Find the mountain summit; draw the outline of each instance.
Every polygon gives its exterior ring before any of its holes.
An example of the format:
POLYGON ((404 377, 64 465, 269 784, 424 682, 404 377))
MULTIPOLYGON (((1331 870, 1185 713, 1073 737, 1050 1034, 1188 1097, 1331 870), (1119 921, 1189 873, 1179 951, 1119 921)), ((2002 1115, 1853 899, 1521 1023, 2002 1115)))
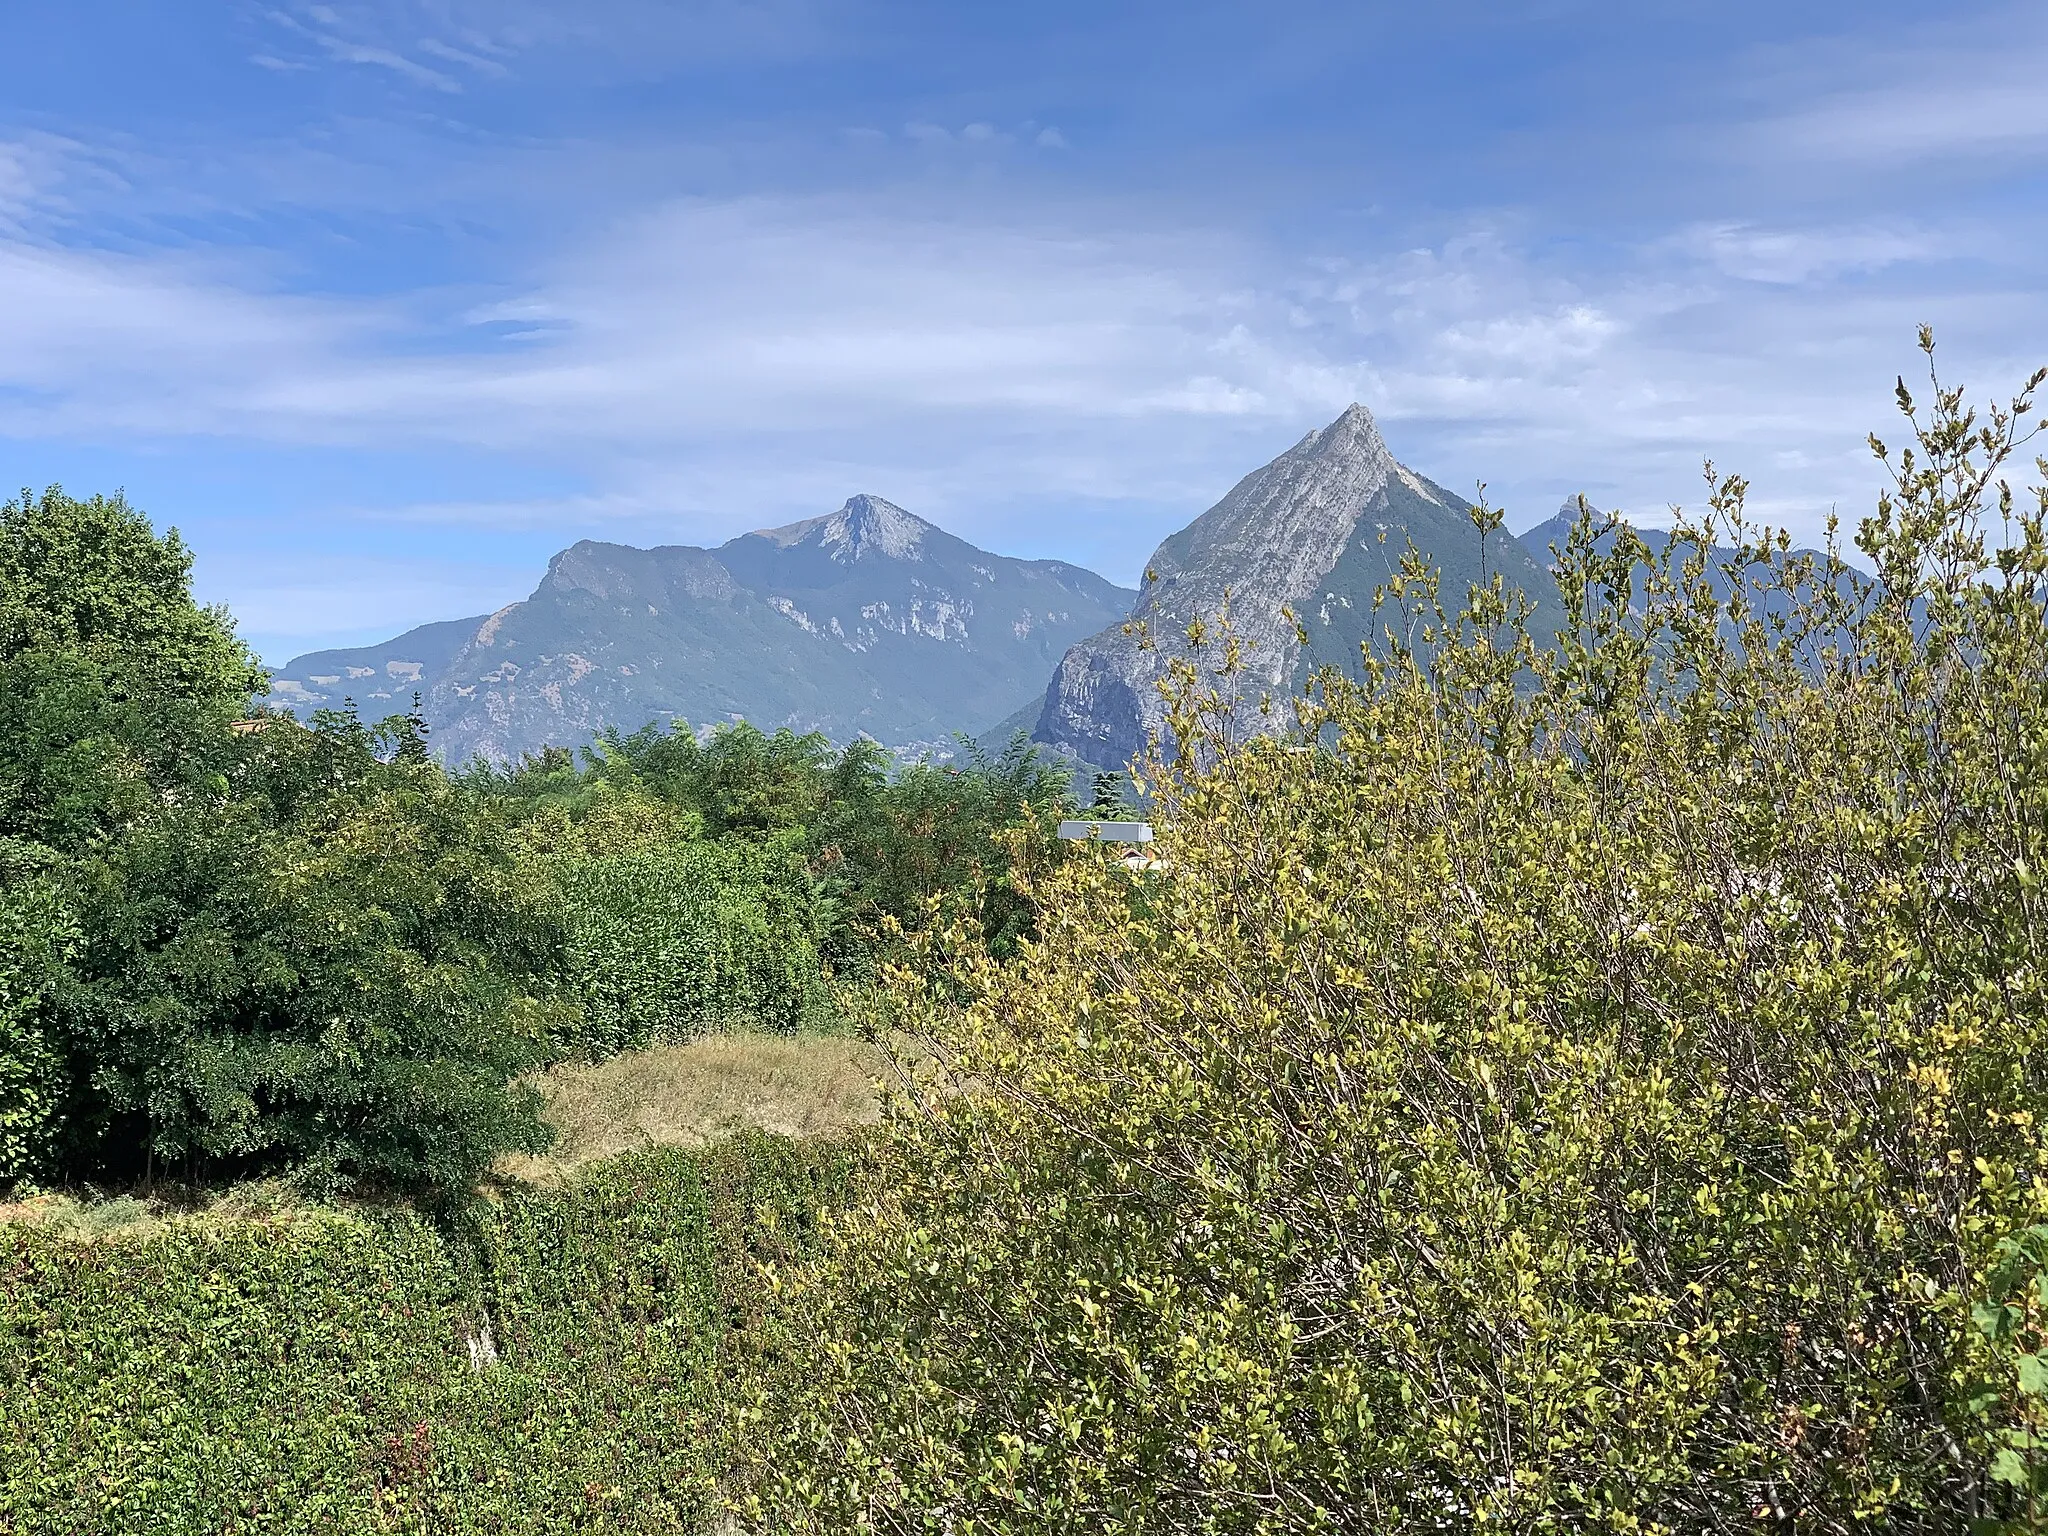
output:
POLYGON ((863 493, 850 498, 836 513, 769 530, 762 530, 742 537, 768 540, 785 549, 816 548, 836 563, 851 564, 871 555, 909 561, 921 560, 925 536, 942 530, 880 497, 863 493))
POLYGON ((1394 574, 1409 542, 1442 570, 1446 597, 1459 598, 1483 568, 1497 570, 1538 603, 1538 624, 1555 621, 1555 587, 1523 546, 1503 531, 1488 538, 1483 557, 1468 503, 1396 462, 1368 409, 1355 402, 1335 419, 1238 483, 1220 502, 1161 544, 1148 563, 1146 583, 1127 618, 1069 649, 1047 691, 1034 738, 1093 764, 1120 767, 1164 729, 1164 709, 1157 685, 1195 619, 1212 625, 1227 606, 1247 664, 1240 686, 1248 693, 1289 691, 1309 667, 1330 663, 1355 671, 1362 645, 1376 640, 1373 592, 1394 574), (1141 626, 1153 643, 1147 649, 1131 631, 1141 626), (1297 637, 1297 620, 1310 636, 1305 648, 1297 637))
POLYGON ((739 536, 714 550, 682 545, 643 549, 585 540, 556 555, 532 597, 487 617, 423 627, 382 646, 303 655, 273 679, 275 701, 297 708, 335 707, 352 697, 369 716, 391 712, 419 689, 437 753, 451 762, 477 754, 504 760, 549 744, 579 745, 610 725, 632 730, 652 720, 706 725, 744 718, 765 729, 820 730, 843 741, 863 732, 891 746, 945 745, 954 731, 983 731, 1041 692, 1045 677, 1071 642, 1110 621, 1135 594, 1065 561, 1022 561, 981 550, 876 495, 857 495, 833 514, 739 536))

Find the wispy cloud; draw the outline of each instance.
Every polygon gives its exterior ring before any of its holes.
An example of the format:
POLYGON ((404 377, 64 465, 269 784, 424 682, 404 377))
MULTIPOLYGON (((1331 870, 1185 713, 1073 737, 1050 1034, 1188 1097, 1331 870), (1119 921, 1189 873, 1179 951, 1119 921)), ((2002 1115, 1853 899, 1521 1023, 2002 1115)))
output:
POLYGON ((1766 132, 1777 145, 1831 158, 1865 161, 1892 161, 2000 150, 2048 148, 2048 99, 2042 91, 2042 60, 2028 60, 2011 80, 1962 79, 1848 94, 1768 126, 1766 132))
MULTIPOLYGON (((446 73, 418 62, 387 42, 382 24, 385 19, 360 6, 356 16, 346 18, 333 7, 320 4, 301 5, 298 13, 276 9, 266 10, 266 18, 283 33, 319 50, 328 60, 383 69, 416 84, 453 95, 461 91, 461 83, 446 73)), ((251 58, 259 66, 272 69, 310 68, 304 60, 286 60, 268 52, 251 58)), ((418 42, 419 51, 467 61, 462 51, 431 38, 418 42)))
POLYGON ((351 42, 323 33, 316 39, 332 58, 343 62, 367 65, 389 70, 415 82, 447 93, 460 93, 461 83, 446 74, 428 67, 389 49, 351 42))
MULTIPOLYGON (((1283 24, 1200 2, 1169 35, 1099 7, 1068 36, 998 7, 903 11, 843 0, 243 0, 219 57, 251 61, 242 111, 106 128, 20 118, 0 141, 0 433, 18 445, 374 466, 290 503, 327 508, 326 549, 440 548, 446 562, 220 566, 213 590, 279 628, 356 629, 488 606, 459 574, 470 556, 509 566, 587 532, 644 542, 717 539, 875 490, 998 548, 1081 559, 1129 578, 1157 538, 1353 398, 1370 404, 1407 462, 1460 489, 1483 477, 1523 523, 1578 489, 1639 512, 1693 494, 1702 455, 1753 473, 1760 503, 1810 533, 1830 504, 1859 509, 1873 481, 1861 449, 1920 319, 1936 323, 1962 377, 1993 384, 2027 369, 2048 325, 2035 254, 2048 227, 2031 181, 2048 134, 2035 87, 2048 30, 2017 8, 1975 28, 1811 16, 1769 26, 1778 52, 1688 57, 1649 10, 1614 23, 1574 6, 1492 8, 1489 26, 1524 28, 1496 59, 1473 47, 1473 8, 1311 5, 1283 24)), ((273 514, 247 492, 248 527, 273 514)))
POLYGON ((553 71, 576 59, 599 61, 608 72, 659 70, 683 61, 699 62, 805 54, 825 46, 831 34, 819 14, 830 0, 353 0, 346 5, 304 4, 266 7, 261 13, 274 30, 312 43, 335 61, 383 68, 430 89, 446 92, 460 83, 417 59, 422 54, 493 79, 511 79, 517 60, 532 55, 553 71))
POLYGON ((35 158, 26 144, 0 144, 0 216, 18 216, 34 205, 43 189, 44 181, 37 173, 35 158))
POLYGON ((77 139, 46 132, 28 132, 11 139, 0 139, 0 229, 11 229, 18 233, 28 226, 65 221, 73 215, 80 196, 122 195, 129 185, 117 155, 92 148, 77 139))
POLYGON ((1766 73, 1773 95, 1799 102, 1795 108, 1762 112, 1735 140, 1750 155, 1859 166, 1907 168, 1928 160, 2048 152, 2048 97, 2041 85, 2048 67, 2048 26, 2037 6, 2004 6, 1966 18, 1934 11, 1914 25, 1875 36, 1862 33, 1781 62, 1766 73))
POLYGON ((1728 278, 1778 285, 1797 285, 1853 273, 1873 273, 1905 263, 1955 255, 1959 243, 1920 226, 1872 224, 1807 228, 1774 228, 1750 224, 1722 223, 1691 226, 1672 237, 1673 250, 1701 259, 1728 278))
MULTIPOLYGON (((970 121, 955 129, 924 121, 912 121, 903 126, 900 137, 910 143, 934 149, 997 150, 1019 145, 1041 149, 1061 149, 1070 147, 1065 137, 1055 128, 1040 126, 1035 120, 1003 127, 987 121, 970 121)), ((887 140, 889 135, 873 129, 848 130, 857 136, 873 140, 887 140)))
POLYGON ((502 79, 510 75, 508 68, 500 61, 469 49, 460 48, 433 38, 424 38, 418 44, 420 51, 452 63, 458 64, 490 77, 502 79))
MULTIPOLYGON (((1553 270, 1536 251, 1488 229, 1388 257, 1304 259, 1202 230, 965 221, 833 198, 682 200, 626 222, 546 262, 522 291, 482 303, 433 294, 375 302, 253 292, 243 273, 191 263, 0 243, 0 429, 13 434, 210 434, 270 441, 454 447, 583 465, 594 489, 577 503, 412 505, 407 517, 473 523, 649 524, 665 515, 704 537, 812 510, 855 489, 875 489, 983 530, 1065 499, 1131 507, 1130 561, 1173 519, 1198 509, 1252 464, 1356 397, 1380 412, 1398 451, 1453 484, 1484 477, 1539 513, 1569 489, 1650 506, 1688 494, 1702 452, 1781 472, 1774 504, 1807 522, 1869 481, 1857 447, 1918 318, 1942 319, 1939 287, 1910 282, 1915 262, 1942 247, 1926 232, 1700 226, 1614 253, 1605 272, 1553 270), (1831 286, 1832 273, 1899 273, 1889 290, 1831 286)), ((1997 364, 2011 340, 1965 322, 1957 345, 1997 364)), ((2048 314, 2039 296, 2016 299, 2019 336, 2048 314)))

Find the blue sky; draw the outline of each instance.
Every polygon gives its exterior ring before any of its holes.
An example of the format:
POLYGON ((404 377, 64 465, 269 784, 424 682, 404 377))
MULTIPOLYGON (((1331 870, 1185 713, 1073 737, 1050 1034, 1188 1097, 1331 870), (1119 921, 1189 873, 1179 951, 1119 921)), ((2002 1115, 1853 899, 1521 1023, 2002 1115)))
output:
POLYGON ((12 0, 0 14, 0 446, 9 484, 117 487, 198 549, 200 582, 270 659, 493 608, 528 592, 550 553, 577 538, 708 543, 877 492, 993 549, 1074 559, 1130 582, 1154 544, 1299 435, 1362 399, 1402 460, 1458 490, 1483 481, 1521 527, 1576 492, 1644 514, 1696 497, 1702 457, 1751 476, 1756 507, 1810 536, 1831 507, 1859 515, 1876 485, 1862 433, 1882 428, 1918 321, 1935 323, 1956 378, 1998 387, 2047 360, 2048 12, 2038 5, 1531 3, 897 3, 893 0, 422 0, 169 6, 158 0, 12 0))

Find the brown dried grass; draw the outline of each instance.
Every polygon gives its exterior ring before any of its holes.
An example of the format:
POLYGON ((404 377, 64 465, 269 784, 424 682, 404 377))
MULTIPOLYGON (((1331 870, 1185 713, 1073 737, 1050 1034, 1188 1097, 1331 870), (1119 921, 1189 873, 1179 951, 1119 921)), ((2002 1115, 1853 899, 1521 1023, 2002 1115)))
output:
POLYGON ((649 1144, 697 1145, 740 1128, 756 1128, 794 1137, 830 1136, 877 1120, 880 1107, 877 1085, 885 1070, 881 1053, 870 1043, 845 1035, 784 1036, 734 1033, 623 1054, 597 1064, 569 1064, 552 1069, 538 1081, 545 1100, 544 1118, 557 1131, 557 1145, 543 1156, 507 1156, 497 1167, 502 1176, 533 1183, 552 1183, 584 1164, 649 1144))

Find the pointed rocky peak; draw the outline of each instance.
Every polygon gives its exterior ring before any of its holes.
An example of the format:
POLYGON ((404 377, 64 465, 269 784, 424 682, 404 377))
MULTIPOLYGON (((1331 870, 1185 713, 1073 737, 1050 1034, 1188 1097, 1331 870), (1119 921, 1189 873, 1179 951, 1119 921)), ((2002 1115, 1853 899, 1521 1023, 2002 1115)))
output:
POLYGON ((1310 432, 1296 450, 1321 458, 1343 458, 1357 460, 1375 460, 1388 455, 1388 450, 1370 410, 1355 401, 1326 427, 1310 432))
POLYGON ((1394 462, 1370 410, 1355 401, 1327 426, 1310 431, 1296 445, 1266 466, 1267 471, 1285 474, 1342 474, 1364 470, 1377 478, 1394 462))
POLYGON ((833 553, 834 558, 850 562, 871 552, 907 560, 920 559, 924 536, 933 526, 882 498, 867 494, 852 496, 837 513, 827 520, 821 540, 833 553))
POLYGON ((923 558, 922 548, 926 535, 940 529, 875 494, 853 495, 836 513, 760 532, 753 536, 765 538, 786 549, 806 544, 819 548, 838 564, 850 564, 874 554, 912 562, 923 558))
POLYGON ((1363 509, 1402 471, 1391 455, 1372 416, 1362 404, 1353 403, 1328 425, 1310 432, 1293 447, 1243 479, 1220 502, 1162 544, 1148 565, 1200 594, 1200 600, 1213 606, 1222 591, 1208 592, 1201 579, 1205 572, 1245 593, 1270 575, 1276 611, 1333 566, 1363 509))

